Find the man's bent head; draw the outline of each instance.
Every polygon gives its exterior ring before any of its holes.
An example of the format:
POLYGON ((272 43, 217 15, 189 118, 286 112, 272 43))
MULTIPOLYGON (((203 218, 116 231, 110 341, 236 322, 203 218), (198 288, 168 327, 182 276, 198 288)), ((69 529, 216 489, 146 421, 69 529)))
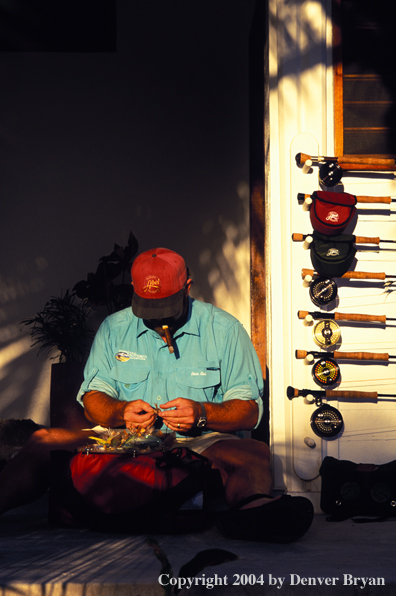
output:
POLYGON ((143 319, 161 321, 167 319, 178 318, 183 313, 188 275, 184 259, 177 253, 165 248, 156 248, 144 252, 135 259, 131 271, 132 282, 134 289, 132 304, 132 310, 135 316, 143 319))

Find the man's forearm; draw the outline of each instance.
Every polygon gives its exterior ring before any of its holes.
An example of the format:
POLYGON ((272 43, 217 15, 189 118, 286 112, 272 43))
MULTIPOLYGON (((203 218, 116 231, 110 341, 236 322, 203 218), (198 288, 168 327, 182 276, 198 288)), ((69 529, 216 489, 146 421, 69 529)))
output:
POLYGON ((258 416, 258 408, 257 403, 253 400, 233 399, 220 404, 204 403, 207 415, 207 428, 214 431, 225 432, 234 432, 238 430, 250 430, 254 428, 257 422, 258 416))
POLYGON ((91 421, 106 427, 110 427, 114 428, 124 424, 124 414, 125 408, 128 402, 115 399, 102 392, 96 391, 92 391, 85 394, 83 398, 84 409, 86 418, 91 421))

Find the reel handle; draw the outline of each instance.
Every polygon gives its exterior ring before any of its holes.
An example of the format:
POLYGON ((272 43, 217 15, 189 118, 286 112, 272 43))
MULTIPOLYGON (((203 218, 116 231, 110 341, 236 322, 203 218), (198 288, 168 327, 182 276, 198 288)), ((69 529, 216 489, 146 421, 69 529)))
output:
POLYGON ((292 236, 292 241, 297 242, 303 242, 305 238, 305 235, 300 233, 293 233, 292 236))
MULTIPOLYGON (((373 279, 386 280, 386 274, 382 272, 376 273, 372 272, 348 271, 340 277, 347 279, 373 279)), ((314 275, 318 276, 319 274, 312 269, 307 269, 303 268, 301 272, 302 278, 303 279, 308 275, 314 276, 314 275)))
POLYGON ((365 399, 373 399, 378 400, 378 394, 376 391, 372 392, 359 391, 343 390, 325 390, 325 397, 328 399, 348 398, 365 399))

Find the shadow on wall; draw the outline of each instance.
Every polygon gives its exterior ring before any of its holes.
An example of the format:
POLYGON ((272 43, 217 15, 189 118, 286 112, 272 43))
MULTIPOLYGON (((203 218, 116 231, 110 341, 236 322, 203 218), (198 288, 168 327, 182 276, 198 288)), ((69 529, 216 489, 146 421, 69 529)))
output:
POLYGON ((0 253, 3 257, 0 268, 0 417, 30 417, 40 424, 48 423, 49 370, 51 362, 31 346, 27 328, 21 330, 20 321, 34 316, 52 296, 58 296, 96 267, 98 258, 116 243, 122 245, 132 229, 142 251, 163 245, 183 254, 194 278, 193 296, 230 311, 249 329, 248 126, 248 39, 255 1, 204 0, 195 4, 178 0, 132 3, 128 0, 117 1, 117 52, 3 52, 0 64, 0 80, 3 92, 0 98, 0 169, 3 205, 0 240, 0 253))
POLYGON ((217 224, 211 218, 204 222, 202 230, 203 237, 208 236, 209 240, 205 244, 206 248, 199 251, 198 258, 199 266, 203 274, 199 275, 199 283, 194 283, 192 294, 195 298, 210 302, 231 313, 238 318, 250 334, 250 293, 249 288, 250 282, 249 223, 249 185, 242 181, 237 188, 240 204, 241 215, 239 221, 232 221, 221 215, 217 224))
MULTIPOLYGON (((49 392, 51 364, 57 361, 56 357, 50 360, 45 354, 37 355, 38 347, 32 347, 32 341, 28 329, 22 326, 20 320, 10 321, 10 315, 14 316, 21 313, 20 303, 34 305, 44 296, 44 303, 40 303, 37 310, 42 310, 44 304, 49 298, 44 293, 47 286, 45 271, 46 267, 45 259, 36 262, 36 270, 26 268, 19 276, 17 270, 13 278, 0 278, 0 371, 1 418, 30 418, 41 424, 47 424, 49 417, 49 392)), ((236 190, 239 200, 237 221, 233 221, 221 215, 217 221, 208 219, 202 223, 202 245, 207 247, 193 253, 191 271, 194 281, 192 294, 194 298, 215 304, 237 317, 250 333, 249 309, 250 305, 249 283, 250 279, 249 254, 249 188, 247 182, 241 182, 236 190)), ((91 318, 92 327, 96 330, 107 313, 104 308, 96 310, 91 318)), ((35 312, 29 312, 29 316, 34 316, 35 312)))

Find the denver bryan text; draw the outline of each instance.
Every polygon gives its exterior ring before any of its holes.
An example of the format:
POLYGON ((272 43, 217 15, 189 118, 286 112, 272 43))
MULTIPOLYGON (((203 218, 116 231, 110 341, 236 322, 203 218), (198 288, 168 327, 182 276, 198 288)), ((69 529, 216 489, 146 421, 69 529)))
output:
MULTIPOLYGON (((290 574, 290 585, 308 585, 310 586, 325 585, 333 586, 342 584, 343 585, 348 585, 359 586, 361 590, 368 586, 376 586, 385 585, 385 578, 381 577, 356 577, 351 574, 344 574, 340 577, 304 577, 297 574, 290 574)), ((285 583, 287 577, 276 577, 269 573, 268 580, 268 584, 275 586, 280 590, 285 583)))

